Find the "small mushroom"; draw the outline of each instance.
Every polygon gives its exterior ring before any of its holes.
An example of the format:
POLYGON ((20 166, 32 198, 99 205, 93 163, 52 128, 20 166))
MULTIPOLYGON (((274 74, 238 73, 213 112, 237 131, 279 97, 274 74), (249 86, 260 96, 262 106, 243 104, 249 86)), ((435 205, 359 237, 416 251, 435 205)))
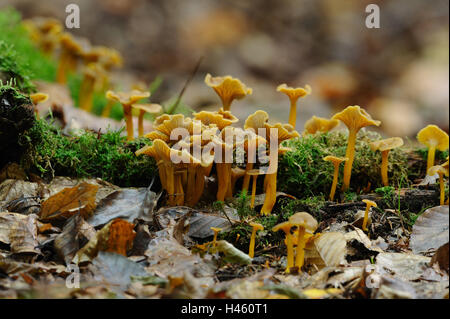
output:
POLYGON ((92 111, 93 101, 93 95, 95 90, 95 86, 99 78, 104 72, 103 68, 99 64, 95 63, 89 63, 83 70, 83 79, 80 87, 79 98, 79 107, 84 110, 90 112, 92 111))
POLYGON ((32 94, 31 93, 30 98, 34 107, 34 110, 37 118, 39 119, 39 115, 37 107, 38 104, 46 101, 49 97, 49 95, 45 93, 43 93, 37 92, 39 93, 32 94))
POLYGON ((254 169, 247 171, 247 173, 246 174, 253 177, 252 188, 251 203, 250 207, 253 209, 254 207, 256 191, 256 187, 257 177, 260 175, 264 174, 263 172, 258 169, 254 169))
POLYGON ((298 267, 298 271, 300 272, 302 267, 304 263, 304 250, 306 241, 305 240, 305 233, 307 232, 311 234, 318 228, 318 224, 315 218, 309 214, 305 212, 299 212, 292 215, 289 219, 290 223, 298 228, 297 243, 295 266, 298 267))
POLYGON ((154 115, 160 114, 162 110, 162 106, 158 104, 150 103, 148 104, 134 104, 133 103, 132 108, 137 110, 139 111, 138 120, 138 136, 140 137, 144 136, 144 117, 145 113, 148 113, 154 115))
POLYGON ((355 147, 357 135, 358 131, 362 128, 367 126, 374 125, 378 126, 382 123, 379 121, 373 120, 369 114, 363 109, 356 105, 357 106, 349 106, 341 112, 334 115, 331 119, 336 119, 342 121, 347 127, 349 131, 348 143, 345 157, 349 159, 345 164, 344 170, 343 183, 343 189, 344 191, 348 189, 350 184, 351 175, 355 152, 355 147))
POLYGON ((211 227, 210 228, 214 233, 213 241, 212 244, 214 248, 217 244, 217 238, 218 234, 222 229, 223 228, 211 227))
POLYGON ((364 218, 362 226, 362 230, 364 231, 368 231, 367 225, 369 213, 370 208, 373 207, 377 207, 377 206, 376 202, 366 199, 361 200, 365 203, 366 203, 366 207, 365 211, 364 218))
POLYGON ((145 92, 134 90, 129 93, 120 92, 118 93, 111 91, 106 91, 106 97, 113 101, 118 102, 122 105, 124 113, 126 123, 127 131, 127 140, 130 141, 134 139, 134 134, 132 114, 132 105, 136 103, 140 100, 146 98, 150 96, 150 92, 145 92))
POLYGON ((420 143, 428 147, 427 171, 434 165, 435 159, 435 153, 436 149, 443 151, 447 150, 449 147, 449 138, 448 134, 441 129, 435 125, 429 125, 424 128, 417 133, 417 138, 420 143))
POLYGON ((310 134, 314 134, 317 132, 325 133, 328 132, 339 124, 339 121, 335 119, 329 119, 320 117, 312 116, 312 118, 308 120, 305 124, 305 132, 310 134))
POLYGON ((448 163, 447 166, 447 170, 444 166, 440 165, 433 166, 428 169, 427 174, 431 176, 433 176, 437 174, 439 175, 440 187, 440 205, 444 205, 445 199, 445 193, 444 178, 443 180, 444 175, 449 177, 448 163))
POLYGON ((251 221, 250 226, 252 226, 252 231, 250 243, 249 248, 249 257, 252 258, 254 257, 254 253, 255 243, 256 232, 260 230, 264 230, 264 228, 261 224, 252 222, 251 221))
POLYGON ((73 38, 71 34, 67 33, 63 33, 60 38, 61 52, 56 76, 57 82, 61 84, 65 84, 67 80, 68 73, 75 71, 78 63, 78 59, 82 52, 82 45, 73 38))
POLYGON ((370 146, 373 151, 377 151, 377 150, 381 151, 382 159, 381 167, 381 171, 382 181, 384 186, 389 186, 388 175, 388 157, 390 150, 394 149, 403 145, 403 139, 399 137, 390 138, 370 143, 370 146))
POLYGON ((195 120, 200 120, 203 124, 208 125, 213 124, 217 125, 218 129, 221 130, 226 127, 235 123, 238 122, 238 119, 228 111, 225 111, 221 108, 218 112, 214 112, 202 111, 197 113, 193 113, 194 119, 195 120))
POLYGON ((344 161, 348 161, 348 158, 344 158, 333 156, 327 156, 323 158, 323 160, 332 162, 334 166, 334 172, 332 185, 329 197, 330 201, 333 201, 337 185, 339 173, 339 168, 340 164, 344 161))
POLYGON ((241 99, 248 95, 252 94, 252 89, 247 87, 238 79, 234 78, 230 76, 218 77, 213 77, 208 73, 205 78, 205 83, 210 87, 214 89, 221 99, 224 111, 230 111, 230 107, 234 99, 241 99))
POLYGON ((290 108, 289 119, 288 123, 291 125, 295 128, 296 124, 297 104, 298 99, 306 96, 310 94, 311 94, 312 90, 310 86, 305 84, 305 88, 300 88, 302 87, 295 88, 289 87, 285 84, 282 84, 277 87, 277 91, 281 92, 285 94, 289 97, 290 101, 290 108))
POLYGON ((280 230, 283 230, 286 236, 287 254, 287 263, 286 272, 288 273, 290 272, 290 268, 294 267, 294 254, 292 236, 290 231, 292 226, 292 224, 288 221, 287 221, 279 224, 278 224, 272 228, 272 231, 276 232, 280 230))

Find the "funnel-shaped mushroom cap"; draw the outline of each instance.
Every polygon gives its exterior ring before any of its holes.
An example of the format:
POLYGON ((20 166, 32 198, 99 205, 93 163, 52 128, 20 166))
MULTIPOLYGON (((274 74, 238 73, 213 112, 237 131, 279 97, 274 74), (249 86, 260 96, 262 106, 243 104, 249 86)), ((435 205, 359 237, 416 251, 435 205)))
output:
POLYGON ((258 128, 265 128, 265 125, 268 121, 269 117, 266 111, 259 110, 254 113, 250 115, 249 115, 244 124, 244 129, 250 129, 250 128, 255 130, 255 133, 258 133, 258 128))
POLYGON ((369 114, 363 109, 357 105, 355 106, 348 106, 347 108, 333 116, 332 119, 336 119, 341 121, 347 126, 349 130, 354 130, 358 131, 360 129, 364 127, 373 125, 378 126, 382 123, 376 120, 373 120, 369 114))
POLYGON ((251 225, 253 229, 260 230, 264 230, 264 229, 263 225, 259 224, 260 223, 250 222, 250 227, 251 225))
POLYGON ((312 116, 312 118, 307 121, 304 126, 306 131, 311 134, 315 134, 316 132, 320 132, 324 133, 329 131, 335 127, 340 123, 337 119, 329 119, 320 117, 312 116))
POLYGON ((221 228, 215 227, 211 227, 209 228, 215 232, 219 232, 223 229, 221 228))
POLYGON ((292 226, 292 224, 288 221, 275 225, 272 229, 272 231, 276 232, 277 231, 282 230, 286 233, 290 233, 289 232, 292 226))
POLYGON ((447 133, 435 125, 429 125, 424 128, 417 134, 417 138, 420 143, 428 147, 432 147, 432 146, 441 151, 446 151, 449 147, 449 137, 447 133))
POLYGON ((306 96, 312 93, 312 89, 309 85, 305 85, 305 88, 298 87, 298 88, 289 87, 285 84, 282 84, 277 87, 277 91, 281 92, 287 95, 291 101, 295 101, 299 98, 305 97, 306 96))
POLYGON ((60 41, 61 45, 74 54, 81 54, 83 50, 82 45, 77 41, 75 39, 70 33, 63 33, 60 38, 60 41))
POLYGON ((448 169, 446 169, 441 165, 437 165, 429 168, 427 172, 427 175, 432 176, 436 175, 436 174, 448 176, 449 174, 449 173, 448 169))
POLYGON ((445 168, 447 171, 448 173, 449 167, 449 157, 447 157, 446 162, 444 162, 441 166, 445 168))
POLYGON ((106 93, 106 97, 111 100, 121 103, 123 105, 132 106, 130 105, 137 103, 139 100, 150 97, 150 92, 144 92, 137 90, 133 90, 130 92, 118 92, 118 93, 111 91, 107 91, 106 93))
POLYGON ((348 158, 346 157, 338 157, 329 155, 329 156, 324 157, 323 159, 324 161, 328 161, 337 164, 335 163, 340 164, 341 162, 348 161, 348 158))
POLYGON ((370 146, 373 151, 377 151, 378 150, 382 152, 385 151, 400 147, 404 144, 403 139, 400 137, 393 137, 387 139, 376 141, 370 143, 370 146))
POLYGON ((368 205, 370 207, 377 207, 377 206, 376 202, 366 199, 361 200, 368 205))
POLYGON ((316 219, 312 216, 309 214, 305 212, 298 212, 293 215, 289 218, 289 222, 293 225, 298 226, 303 226, 307 232, 313 233, 317 228, 318 227, 318 223, 316 219))
POLYGON ((105 73, 104 69, 103 68, 100 64, 96 63, 90 63, 85 67, 83 69, 83 74, 88 77, 92 79, 95 79, 105 73))
POLYGON ((213 77, 208 73, 205 78, 205 82, 208 86, 212 87, 219 96, 223 102, 224 106, 229 106, 234 99, 241 99, 247 95, 252 94, 252 89, 247 87, 238 79, 230 77, 232 76, 217 77, 213 77))
POLYGON ((267 123, 265 124, 266 132, 266 137, 269 141, 272 136, 271 131, 271 129, 276 129, 277 131, 278 143, 279 144, 284 141, 287 140, 300 136, 298 132, 295 130, 293 126, 289 124, 285 124, 277 123, 273 125, 267 123))
POLYGON ((37 105, 39 103, 43 102, 47 100, 49 96, 48 94, 37 92, 39 93, 32 94, 31 93, 30 98, 32 101, 33 105, 37 105))
POLYGON ((193 113, 195 121, 196 120, 200 120, 203 124, 207 125, 214 124, 221 130, 227 126, 228 126, 239 121, 239 120, 228 111, 223 111, 221 108, 222 112, 214 112, 202 111, 197 113, 193 113))
POLYGON ((131 106, 135 109, 142 111, 144 111, 151 114, 157 114, 161 112, 162 110, 162 106, 158 104, 153 103, 149 103, 147 104, 134 104, 131 106))

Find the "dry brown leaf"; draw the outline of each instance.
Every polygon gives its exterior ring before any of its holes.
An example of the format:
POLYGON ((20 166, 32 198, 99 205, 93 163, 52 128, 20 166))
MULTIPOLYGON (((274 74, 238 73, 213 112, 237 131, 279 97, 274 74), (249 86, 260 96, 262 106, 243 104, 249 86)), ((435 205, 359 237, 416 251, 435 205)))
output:
POLYGON ((317 249, 321 257, 327 266, 336 266, 346 263, 345 258, 347 251, 346 247, 347 241, 345 237, 342 233, 334 232, 330 232, 323 234, 314 241, 315 246, 317 249))
POLYGON ((84 182, 73 188, 66 188, 52 196, 43 202, 41 211, 40 218, 44 220, 49 220, 59 218, 68 218, 79 211, 82 216, 86 218, 93 212, 96 206, 95 202, 96 196, 99 186, 84 182))
POLYGON ((3 212, 5 213, 0 213, 0 242, 6 243, 11 245, 11 253, 41 253, 37 247, 38 245, 37 234, 37 215, 31 214, 30 216, 13 213, 3 212))

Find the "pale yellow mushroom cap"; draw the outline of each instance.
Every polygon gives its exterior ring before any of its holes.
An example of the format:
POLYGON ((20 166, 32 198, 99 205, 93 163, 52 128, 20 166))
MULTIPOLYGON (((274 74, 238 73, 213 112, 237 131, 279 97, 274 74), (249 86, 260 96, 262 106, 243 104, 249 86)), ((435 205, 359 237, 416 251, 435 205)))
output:
POLYGON ((45 102, 49 97, 49 95, 45 93, 43 93, 37 92, 39 93, 31 94, 30 96, 31 102, 32 100, 33 105, 37 105, 38 103, 45 102))
POLYGON ((266 124, 269 118, 267 112, 260 110, 259 110, 254 113, 250 115, 249 115, 244 124, 244 129, 250 129, 248 128, 254 129, 256 134, 258 133, 258 128, 265 128, 265 124, 266 124))
POLYGON ((266 138, 270 141, 271 137, 273 137, 272 132, 273 134, 273 130, 270 129, 275 129, 277 133, 278 143, 279 144, 284 141, 287 140, 300 136, 298 132, 295 130, 293 126, 289 124, 285 124, 277 123, 273 125, 272 125, 268 123, 265 124, 266 132, 266 138))
POLYGON ((385 151, 393 149, 399 147, 401 147, 404 143, 403 139, 400 137, 394 137, 390 138, 377 141, 372 142, 369 144, 372 151, 376 151, 378 150, 382 152, 385 151))
POLYGON ((305 212, 297 212, 289 218, 289 222, 293 225, 297 226, 301 226, 305 227, 305 230, 311 233, 312 233, 316 230, 318 226, 318 222, 317 221, 314 217, 309 214, 305 212))
POLYGON ((210 229, 217 233, 221 231, 222 229, 223 228, 211 227, 210 228, 210 229))
POLYGON ((252 222, 248 223, 251 224, 249 225, 253 227, 251 228, 258 230, 256 231, 260 230, 264 230, 264 229, 263 225, 262 225, 258 223, 252 222))
POLYGON ((239 120, 228 111, 223 111, 221 108, 222 112, 214 112, 202 111, 197 113, 193 113, 194 119, 197 120, 201 121, 203 124, 207 125, 214 124, 221 130, 227 126, 228 126, 239 121, 239 120))
POLYGON ((323 159, 324 161, 328 161, 333 163, 337 163, 340 164, 341 162, 348 161, 348 158, 346 157, 338 157, 329 155, 329 156, 324 157, 323 159))
POLYGON ((151 114, 157 114, 161 112, 162 110, 162 106, 158 104, 153 103, 149 103, 147 104, 134 104, 131 106, 135 109, 142 111, 144 111, 151 114))
POLYGON ((306 96, 312 93, 312 89, 309 85, 305 85, 304 89, 300 87, 297 88, 289 87, 285 84, 282 84, 277 87, 277 91, 281 92, 287 95, 291 101, 295 101, 299 98, 305 97, 306 96))
POLYGON ((81 44, 69 33, 63 33, 60 38, 60 42, 63 47, 70 51, 74 54, 80 54, 83 52, 83 48, 81 44))
POLYGON ((368 205, 370 207, 377 207, 377 206, 376 202, 366 199, 361 200, 368 205))
POLYGON ((140 100, 146 98, 150 96, 150 92, 144 92, 137 90, 133 90, 130 92, 119 92, 107 91, 106 93, 106 97, 111 100, 117 102, 122 103, 120 104, 125 105, 130 106, 136 103, 140 100))
POLYGON ((307 133, 311 134, 315 134, 316 132, 320 132, 324 133, 329 131, 335 127, 340 123, 337 119, 329 119, 320 117, 312 116, 305 124, 305 129, 307 133))
POLYGON ((225 105, 230 105, 234 99, 241 99, 247 95, 252 94, 252 90, 253 89, 249 88, 238 79, 230 76, 217 77, 213 77, 208 73, 205 78, 205 83, 210 87, 214 89, 221 99, 225 105))
POLYGON ((429 125, 424 128, 417 133, 417 138, 420 143, 428 147, 435 146, 437 150, 444 151, 449 148, 449 137, 447 133, 435 125, 429 125))
POLYGON ((277 129, 278 144, 285 140, 291 139, 300 136, 293 126, 289 124, 285 124, 277 123, 272 125, 268 123, 269 116, 266 111, 258 110, 247 118, 244 124, 244 130, 253 129, 254 133, 258 134, 260 129, 264 128, 266 130, 265 135, 266 133, 265 139, 270 142, 270 137, 271 129, 277 129))
POLYGON ((346 125, 349 130, 354 130, 358 131, 360 129, 364 127, 373 125, 378 126, 382 123, 376 120, 373 120, 369 114, 363 109, 360 106, 356 105, 354 106, 349 106, 342 111, 334 115, 332 119, 340 120, 346 125))
POLYGON ((447 169, 441 165, 437 165, 429 168, 427 172, 427 175, 432 176, 436 175, 436 174, 448 176, 449 174, 449 173, 448 169, 447 169))

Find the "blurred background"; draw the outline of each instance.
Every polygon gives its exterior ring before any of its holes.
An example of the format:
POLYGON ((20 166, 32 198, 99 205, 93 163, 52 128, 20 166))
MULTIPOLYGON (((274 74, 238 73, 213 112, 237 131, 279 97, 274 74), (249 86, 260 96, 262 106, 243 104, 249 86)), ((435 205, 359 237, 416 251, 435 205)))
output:
POLYGON ((281 1, 259 0, 246 1, 236 0, 200 0, 196 1, 164 0, 0 0, 0 7, 11 6, 21 12, 24 18, 32 18, 37 16, 54 17, 64 21, 66 17, 65 6, 71 3, 78 4, 81 10, 81 28, 69 30, 76 35, 88 38, 93 44, 110 46, 120 51, 124 57, 124 67, 116 73, 115 81, 126 89, 138 81, 149 83, 159 75, 163 80, 162 86, 151 99, 155 102, 161 102, 178 94, 199 60, 203 56, 199 70, 185 92, 183 102, 193 110, 218 108, 219 100, 211 88, 203 84, 206 73, 238 77, 253 90, 253 95, 233 103, 231 111, 242 120, 259 108, 269 112, 272 121, 288 122, 289 102, 286 96, 276 91, 277 84, 286 83, 291 86, 311 85, 313 94, 299 101, 297 129, 302 131, 305 121, 313 115, 328 117, 347 106, 356 104, 365 108, 374 118, 382 121, 381 129, 384 135, 413 136, 426 124, 436 124, 448 132, 449 126, 449 2, 445 0, 344 0, 285 0, 281 1), (366 6, 371 3, 379 4, 381 14, 381 28, 369 29, 365 27, 366 6))

